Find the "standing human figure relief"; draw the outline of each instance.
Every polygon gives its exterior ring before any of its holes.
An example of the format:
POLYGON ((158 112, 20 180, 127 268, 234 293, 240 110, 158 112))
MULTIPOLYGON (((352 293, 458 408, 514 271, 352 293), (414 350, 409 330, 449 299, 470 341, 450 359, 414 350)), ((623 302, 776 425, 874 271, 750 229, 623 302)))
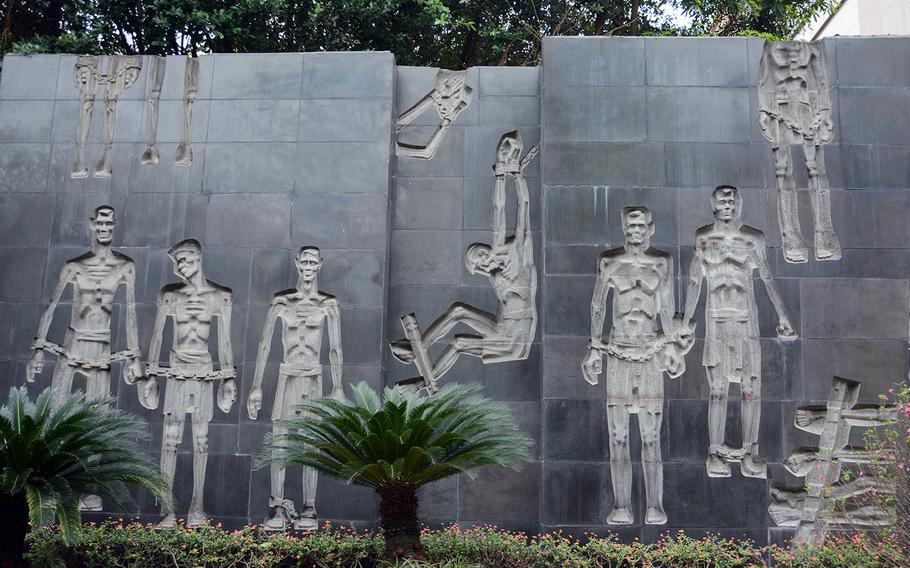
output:
POLYGON ((148 71, 147 128, 147 147, 141 157, 141 163, 147 165, 158 165, 160 158, 159 152, 156 145, 159 114, 159 104, 166 67, 166 57, 160 56, 150 56, 148 71))
MULTIPOLYGON (((232 290, 205 279, 202 266, 202 251, 200 243, 194 239, 186 239, 168 250, 176 274, 183 282, 165 285, 159 292, 155 320, 148 355, 148 378, 137 382, 140 402, 145 408, 154 409, 158 406, 157 376, 165 377, 164 418, 160 464, 161 470, 173 487, 178 447, 182 442, 186 415, 191 414, 193 443, 193 490, 187 518, 187 527, 199 527, 209 518, 204 509, 203 498, 208 452, 208 426, 213 417, 214 397, 213 381, 221 379, 217 394, 217 406, 225 413, 230 412, 237 395, 231 340, 232 290), (173 339, 167 367, 159 366, 159 359, 168 318, 173 322, 173 339), (219 370, 214 369, 209 343, 213 320, 217 328, 219 370)), ((177 524, 174 511, 163 510, 164 519, 158 524, 158 528, 171 528, 177 524)))
MULTIPOLYGON (((110 371, 112 362, 121 361, 123 379, 130 385, 143 376, 137 326, 135 294, 135 267, 131 258, 111 248, 116 219, 114 208, 108 205, 101 205, 95 209, 89 221, 92 238, 91 250, 64 263, 49 304, 41 316, 37 333, 32 345, 34 352, 26 368, 26 380, 32 383, 44 367, 45 351, 57 356, 51 386, 55 390, 53 404, 58 407, 70 396, 74 375, 79 374, 85 378, 85 395, 87 400, 95 400, 110 395, 110 371), (127 350, 111 353, 112 314, 116 292, 121 285, 125 290, 125 303, 124 307, 127 350), (61 345, 50 341, 48 335, 55 311, 68 285, 72 287, 72 301, 70 323, 61 345)), ((99 511, 103 508, 101 498, 95 495, 83 495, 79 507, 87 511, 99 511)))
POLYGON ((426 145, 417 145, 396 141, 396 155, 401 156, 429 160, 433 158, 438 150, 448 130, 459 114, 469 106, 473 98, 473 89, 466 84, 466 71, 455 71, 440 69, 437 73, 433 90, 426 94, 416 103, 398 117, 395 130, 397 136, 406 127, 431 107, 434 107, 440 119, 439 124, 426 145))
POLYGON ((793 173, 792 146, 801 144, 804 150, 815 233, 815 260, 837 260, 841 258, 841 248, 834 229, 831 217, 830 190, 826 173, 823 145, 833 139, 834 135, 829 88, 822 44, 818 42, 781 41, 765 43, 761 60, 758 88, 759 122, 763 136, 771 143, 778 193, 778 215, 785 260, 791 263, 808 262, 808 248, 800 228, 797 193, 793 173))
MULTIPOLYGON (((256 421, 263 401, 262 383, 276 321, 281 321, 283 356, 278 372, 278 382, 272 409, 273 436, 277 438, 289 433, 285 422, 299 415, 297 405, 307 400, 321 397, 323 392, 320 352, 326 322, 328 329, 329 357, 333 384, 332 397, 338 400, 344 400, 342 377, 343 361, 339 306, 335 297, 318 289, 318 275, 323 263, 319 248, 305 245, 296 253, 295 264, 299 275, 296 288, 278 292, 270 303, 263 332, 258 347, 254 379, 248 398, 247 408, 249 417, 256 421)), ((266 530, 283 530, 288 520, 292 520, 296 530, 311 530, 317 527, 315 503, 317 484, 317 471, 311 468, 303 467, 303 507, 299 515, 295 510, 293 501, 284 497, 285 468, 273 463, 271 471, 270 513, 263 523, 266 530)))
POLYGON ((691 265, 685 306, 684 323, 690 333, 694 331, 694 319, 703 281, 706 283, 705 332, 703 360, 710 388, 708 416, 710 446, 706 466, 709 477, 727 477, 731 475, 729 463, 739 461, 742 475, 749 477, 767 478, 767 464, 759 454, 759 435, 761 400, 761 351, 759 339, 758 313, 753 284, 753 273, 757 270, 779 319, 777 331, 781 339, 796 339, 796 334, 770 270, 766 254, 765 236, 762 232, 741 223, 742 199, 736 187, 724 185, 716 188, 711 197, 715 222, 697 230, 694 256, 691 265), (733 448, 724 443, 729 383, 740 383, 742 402, 742 448, 733 448))
POLYGON ((85 157, 85 147, 91 127, 95 96, 101 73, 100 69, 101 61, 101 56, 92 56, 85 55, 78 56, 74 68, 74 84, 80 94, 80 119, 77 126, 75 152, 76 155, 71 173, 71 178, 88 178, 88 170, 85 157))
POLYGON ((584 379, 595 386, 603 369, 603 354, 607 355, 606 370, 607 408, 610 451, 610 466, 614 503, 606 522, 615 525, 632 524, 634 520, 631 503, 632 467, 629 445, 630 414, 637 414, 642 444, 641 459, 644 476, 646 500, 645 523, 661 525, 668 521, 662 505, 663 477, 660 435, 664 401, 663 372, 675 379, 685 371, 684 353, 691 347, 691 336, 681 340, 678 335, 680 321, 675 321, 674 276, 673 261, 670 254, 650 247, 650 239, 656 230, 651 213, 646 207, 635 206, 622 209, 622 225, 625 237, 625 246, 602 252, 598 264, 598 276, 591 304, 591 339, 582 366, 584 379), (609 294, 612 289, 613 294, 611 331, 607 342, 601 339, 609 294))
MULTIPOLYGON (((529 192, 523 171, 537 153, 536 145, 522 158, 523 143, 517 130, 502 135, 497 148, 497 160, 493 167, 495 179, 493 193, 492 220, 493 244, 475 243, 468 248, 465 255, 465 264, 469 272, 486 276, 497 296, 497 312, 493 314, 460 302, 455 303, 432 323, 423 335, 413 313, 401 317, 407 338, 389 344, 393 354, 402 363, 415 363, 428 393, 432 396, 438 389, 437 382, 452 366, 461 354, 479 357, 485 364, 523 360, 528 357, 536 330, 537 314, 536 307, 537 273, 534 261, 533 239, 531 230, 529 192), (506 175, 513 178, 517 199, 517 217, 514 236, 507 238, 506 209, 506 175), (436 361, 432 361, 428 349, 436 342, 442 339, 459 324, 470 327, 476 334, 455 334, 436 361)), ((404 384, 416 382, 411 379, 404 384)))
POLYGON ((120 94, 135 83, 140 74, 142 61, 141 56, 121 56, 110 56, 107 75, 98 82, 107 86, 105 101, 105 113, 102 131, 102 155, 95 168, 94 177, 109 178, 112 174, 110 153, 115 129, 116 111, 120 94))
POLYGON ((176 152, 176 165, 192 166, 193 158, 191 143, 192 139, 193 113, 194 103, 198 92, 199 80, 199 59, 195 57, 187 57, 185 61, 183 101, 181 119, 181 137, 176 152))

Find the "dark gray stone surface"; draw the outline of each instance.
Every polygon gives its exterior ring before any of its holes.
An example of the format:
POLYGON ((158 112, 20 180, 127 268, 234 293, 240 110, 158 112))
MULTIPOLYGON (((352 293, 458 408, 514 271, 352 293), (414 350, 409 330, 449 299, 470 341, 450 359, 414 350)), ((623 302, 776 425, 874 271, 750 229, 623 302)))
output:
MULTIPOLYGON (((0 386, 23 383, 29 345, 63 262, 88 249, 87 218, 96 205, 110 202, 119 213, 115 247, 135 260, 141 349, 148 348, 157 289, 175 279, 165 250, 179 239, 195 237, 204 243, 206 275, 234 290, 233 340, 241 397, 228 415, 217 410, 211 428, 207 508, 229 528, 263 521, 268 497, 268 471, 251 471, 269 420, 250 421, 244 409, 268 302, 274 293, 294 285, 293 254, 305 243, 324 249, 320 287, 339 297, 347 384, 364 381, 377 388, 416 373, 390 356, 386 343, 402 336, 399 316, 413 311, 424 327, 456 300, 493 311, 497 300, 485 279, 467 273, 462 258, 469 243, 489 242, 495 144, 503 133, 518 128, 527 148, 540 143, 542 153, 527 169, 538 280, 538 332, 527 361, 491 365, 463 356, 443 381, 480 382, 489 396, 507 404, 534 442, 533 461, 520 472, 492 468, 440 482, 421 490, 421 513, 429 525, 491 523, 514 530, 613 533, 652 541, 665 531, 712 532, 779 543, 791 533, 773 526, 766 513, 770 481, 788 481, 780 462, 796 447, 816 442, 793 427, 793 413, 802 404, 824 402, 833 374, 861 380, 866 402, 907 376, 910 291, 910 76, 907 38, 837 38, 824 40, 835 120, 835 140, 824 147, 833 219, 844 250, 840 262, 785 263, 780 248, 774 171, 769 146, 757 129, 757 74, 763 39, 755 38, 592 38, 546 37, 541 68, 479 67, 466 72, 474 101, 457 119, 431 161, 394 157, 394 119, 431 89, 437 69, 396 66, 390 53, 228 54, 202 57, 194 118, 192 167, 174 165, 183 93, 183 57, 168 57, 157 132, 162 164, 152 167, 138 162, 146 143, 146 72, 121 96, 112 150, 113 178, 70 178, 80 102, 72 81, 73 56, 9 56, 4 60, 0 98, 0 386), (663 527, 641 525, 644 512, 638 419, 630 421, 635 525, 615 528, 604 524, 612 502, 604 380, 594 387, 583 380, 580 366, 590 331, 590 304, 599 252, 622 244, 620 210, 627 205, 650 207, 657 227, 651 244, 674 257, 678 310, 683 309, 696 229, 711 222, 710 192, 718 184, 736 184, 742 193, 745 223, 766 233, 768 259, 800 339, 782 342, 775 336, 776 316, 761 283, 756 281, 762 356, 761 454, 771 461, 769 479, 706 477, 708 383, 701 362, 704 331, 702 307, 685 374, 666 380, 661 446, 665 467, 664 504, 670 521, 663 527)), ((316 499, 320 517, 370 527, 378 520, 373 494, 322 477, 316 499)), ((148 420, 155 436, 148 446, 155 460, 160 449, 161 411, 146 411, 115 369, 119 406, 148 420)), ((808 233, 812 227, 802 150, 793 150, 802 224, 808 233)), ((281 343, 275 333, 266 369, 264 417, 271 411, 281 343)), ((439 120, 432 108, 401 133, 403 141, 425 142, 439 120)), ((90 166, 100 156, 103 96, 98 96, 86 153, 90 166)), ((740 442, 740 388, 732 385, 727 420, 728 442, 740 442)), ((178 501, 188 502, 191 445, 184 441, 178 461, 178 501)), ((66 294, 51 328, 51 338, 63 338, 71 299, 66 294)), ((113 346, 125 347, 121 293, 114 308, 113 346)), ((300 501, 299 469, 288 472, 288 496, 300 501)), ((140 518, 156 521, 157 507, 142 496, 140 518)), ((511 231, 516 208, 509 183, 506 214, 511 231)), ((49 385, 51 364, 32 388, 49 385)))

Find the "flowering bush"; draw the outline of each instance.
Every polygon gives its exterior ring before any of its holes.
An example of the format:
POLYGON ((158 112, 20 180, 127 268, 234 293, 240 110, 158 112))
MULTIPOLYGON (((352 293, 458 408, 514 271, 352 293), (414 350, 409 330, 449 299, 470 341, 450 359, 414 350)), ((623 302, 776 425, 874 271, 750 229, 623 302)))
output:
POLYGON ((156 531, 152 525, 121 521, 85 525, 79 542, 67 548, 58 533, 44 529, 29 535, 29 559, 36 568, 54 567, 85 568, 107 567, 144 568, 167 566, 178 568, 375 568, 603 568, 762 567, 772 565, 790 568, 866 567, 879 568, 901 566, 906 555, 893 538, 874 538, 857 534, 850 537, 831 537, 820 547, 758 547, 748 539, 727 539, 711 534, 696 540, 682 532, 665 535, 652 544, 620 542, 615 535, 570 539, 558 532, 531 537, 486 526, 462 531, 455 525, 442 530, 423 530, 421 537, 427 562, 407 560, 391 565, 380 560, 384 543, 381 535, 325 524, 323 528, 298 538, 287 534, 267 535, 254 526, 231 532, 209 524, 194 531, 181 526, 174 530, 156 531))
POLYGON ((859 471, 859 475, 867 475, 876 480, 878 490, 873 489, 865 498, 876 508, 887 511, 889 528, 885 531, 902 549, 910 549, 910 385, 902 383, 881 396, 880 414, 891 418, 883 427, 867 429, 865 436, 865 447, 874 456, 871 463, 859 471))

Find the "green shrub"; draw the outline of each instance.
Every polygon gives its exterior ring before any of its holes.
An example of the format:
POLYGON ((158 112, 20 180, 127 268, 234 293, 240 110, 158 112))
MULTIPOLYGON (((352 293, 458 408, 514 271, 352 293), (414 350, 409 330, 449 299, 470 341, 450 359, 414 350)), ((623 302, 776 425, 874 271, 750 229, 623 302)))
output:
POLYGON ((321 529, 299 537, 286 534, 269 535, 254 526, 231 532, 209 524, 193 531, 181 525, 175 530, 157 531, 150 524, 109 522, 85 525, 78 542, 66 547, 59 533, 45 529, 29 534, 30 551, 28 558, 36 568, 99 568, 106 567, 147 568, 167 566, 177 568, 526 568, 736 568, 778 566, 785 568, 888 568, 902 566, 907 555, 893 539, 866 535, 832 536, 822 546, 759 547, 747 539, 726 539, 712 534, 696 539, 682 532, 665 535, 652 544, 644 544, 637 540, 624 544, 614 535, 570 539, 558 532, 532 537, 487 526, 461 531, 456 525, 440 530, 423 530, 421 538, 426 558, 387 563, 380 560, 384 544, 382 535, 325 524, 321 529))

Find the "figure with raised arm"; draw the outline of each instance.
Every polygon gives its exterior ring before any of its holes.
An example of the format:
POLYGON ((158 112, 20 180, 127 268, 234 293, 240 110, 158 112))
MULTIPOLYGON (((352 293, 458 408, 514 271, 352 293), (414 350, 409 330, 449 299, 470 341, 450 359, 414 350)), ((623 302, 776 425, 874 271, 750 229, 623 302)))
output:
MULTIPOLYGON (((193 489, 187 520, 187 527, 199 527, 209 518, 204 510, 203 498, 208 452, 208 427, 213 415, 215 401, 213 381, 221 379, 216 398, 219 409, 229 413, 237 394, 231 339, 232 290, 205 279, 202 266, 202 251, 200 243, 194 239, 186 239, 168 250, 176 274, 183 282, 165 285, 158 294, 156 316, 149 351, 148 378, 139 382, 140 402, 147 408, 156 408, 158 403, 156 376, 166 377, 163 432, 160 465, 171 486, 174 482, 178 447, 182 442, 186 415, 191 414, 193 443, 193 489), (158 366, 167 319, 173 323, 173 340, 169 357, 169 367, 158 366), (208 344, 214 322, 218 343, 219 370, 215 370, 208 344)), ((176 525, 174 511, 163 511, 164 517, 157 527, 170 528, 176 525)))
POLYGON ((532 148, 522 160, 523 144, 517 130, 502 135, 497 150, 497 161, 494 167, 493 211, 492 220, 493 244, 475 243, 466 250, 465 263, 469 273, 485 275, 496 293, 498 310, 493 314, 460 302, 454 304, 431 324, 422 335, 414 314, 403 316, 402 321, 407 338, 390 344, 393 354, 400 362, 416 364, 429 394, 438 391, 437 382, 463 354, 481 358, 484 364, 523 360, 528 357, 535 336, 537 319, 536 302, 537 279, 530 222, 528 185, 522 172, 537 152, 537 147, 532 148), (513 178, 518 202, 515 235, 507 238, 506 216, 506 175, 513 178), (428 351, 430 346, 444 338, 460 323, 473 330, 474 334, 455 334, 436 361, 431 360, 428 351))
POLYGON ((662 506, 663 472, 660 439, 664 400, 663 372, 675 378, 682 374, 684 367, 683 353, 686 348, 676 337, 678 322, 674 321, 675 312, 673 259, 670 254, 650 247, 650 239, 655 230, 651 212, 645 207, 635 206, 622 209, 622 224, 625 237, 625 246, 601 253, 598 265, 598 276, 591 304, 591 340, 582 367, 584 378, 593 385, 597 384, 604 365, 603 354, 607 355, 606 378, 611 477, 614 499, 613 508, 606 521, 610 524, 630 524, 634 522, 631 503, 632 471, 629 443, 630 414, 637 414, 642 444, 641 455, 646 497, 645 524, 665 524, 668 518, 662 506), (609 339, 605 342, 601 339, 609 293, 613 291, 612 324, 609 339))
MULTIPOLYGON (((108 205, 101 205, 95 209, 89 221, 92 238, 91 250, 80 256, 66 262, 62 269, 48 306, 41 317, 37 334, 32 344, 34 352, 26 369, 26 379, 32 383, 44 367, 45 351, 57 356, 51 386, 55 390, 54 405, 58 407, 70 396, 74 376, 78 374, 85 377, 85 396, 90 401, 110 395, 111 385, 110 376, 111 362, 124 361, 122 371, 124 380, 130 385, 143 376, 139 346, 135 294, 135 267, 131 258, 111 248, 116 220, 114 208, 108 205), (111 353, 112 312, 116 292, 121 285, 125 291, 125 325, 127 350, 111 353), (61 345, 48 341, 48 335, 55 311, 68 285, 72 287, 72 302, 70 323, 61 345)), ((81 498, 80 509, 87 511, 100 511, 103 505, 99 496, 86 495, 81 498)))
MULTIPOLYGON (((335 297, 318 289, 318 276, 323 260, 317 247, 305 246, 298 251, 295 262, 299 277, 296 288, 276 293, 269 306, 265 324, 258 348, 253 384, 249 394, 247 406, 249 417, 255 421, 262 406, 263 395, 262 384, 275 323, 281 320, 283 355, 278 372, 278 382, 272 410, 273 436, 279 437, 287 433, 286 421, 298 416, 297 405, 307 400, 322 397, 322 366, 320 355, 324 331, 327 323, 329 346, 329 357, 333 384, 332 397, 338 400, 344 400, 342 377, 343 361, 339 306, 335 297)), ((316 504, 317 472, 311 468, 303 468, 303 507, 298 516, 291 500, 284 497, 285 467, 273 463, 271 470, 270 514, 263 524, 267 530, 283 530, 288 520, 292 520, 296 530, 311 530, 317 528, 316 504)))
POLYGON ((433 89, 397 118, 395 130, 397 135, 432 106, 441 120, 426 145, 418 145, 396 142, 396 154, 399 156, 429 160, 434 157, 451 125, 456 119, 470 104, 473 98, 472 88, 466 84, 466 72, 441 69, 437 72, 433 89))
POLYGON ((778 317, 777 334, 783 339, 794 339, 796 334, 770 270, 763 232, 741 223, 742 199, 736 187, 724 185, 716 188, 712 194, 712 206, 715 222, 697 230, 694 256, 691 264, 685 308, 684 321, 689 331, 694 330, 694 319, 703 281, 706 285, 705 320, 706 324, 703 359, 710 388, 708 415, 710 445, 706 466, 709 477, 727 477, 731 475, 729 462, 739 462, 742 474, 748 477, 767 478, 767 464, 759 454, 759 435, 761 400, 761 351, 759 339, 758 312, 753 284, 753 273, 757 270, 778 317), (740 383, 742 402, 742 448, 732 448, 725 443, 725 429, 729 383, 740 383))

